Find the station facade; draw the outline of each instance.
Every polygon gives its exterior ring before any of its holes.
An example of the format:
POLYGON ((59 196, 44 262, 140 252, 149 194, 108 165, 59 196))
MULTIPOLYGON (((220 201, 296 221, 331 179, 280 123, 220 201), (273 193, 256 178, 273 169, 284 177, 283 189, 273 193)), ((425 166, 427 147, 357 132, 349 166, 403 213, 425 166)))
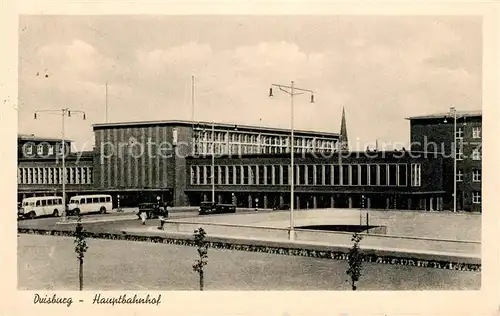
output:
MULTIPOLYGON (((443 198, 444 194, 443 171, 444 159, 439 155, 402 151, 340 152, 329 155, 320 155, 308 153, 294 157, 294 173, 295 207, 299 209, 332 207, 340 208, 418 209, 427 210, 441 210, 447 206, 443 198)), ((290 204, 290 155, 279 154, 265 157, 248 156, 216 158, 213 167, 210 158, 199 158, 191 157, 187 159, 189 181, 186 189, 191 204, 197 205, 202 201, 213 201, 223 203, 234 203, 239 207, 284 208, 290 204)))
MULTIPOLYGON (((147 122, 115 123, 94 125, 96 158, 94 173, 94 184, 97 189, 123 197, 123 205, 135 204, 143 192, 150 192, 161 196, 163 200, 172 205, 181 206, 192 205, 194 200, 190 200, 186 189, 188 181, 187 157, 218 156, 230 155, 238 156, 251 154, 257 157, 289 152, 290 140, 289 130, 254 126, 204 122, 178 121, 155 121, 147 122)), ((314 152, 331 153, 336 150, 339 134, 298 130, 294 136, 294 152, 299 153, 314 152)))
MULTIPOLYGON (((145 192, 157 195, 170 205, 179 206, 199 205, 200 201, 212 201, 212 181, 214 181, 214 201, 224 203, 236 203, 239 207, 282 208, 290 203, 290 130, 284 129, 221 123, 168 120, 160 121, 96 124, 93 128, 95 136, 94 152, 68 153, 66 160, 68 196, 80 193, 100 192, 113 195, 115 202, 119 195, 122 206, 136 206, 145 192)), ((407 150, 348 152, 347 126, 343 115, 340 133, 332 133, 296 130, 294 139, 295 165, 295 204, 297 208, 345 207, 359 208, 448 210, 453 208, 453 157, 454 125, 447 113, 409 118, 411 147, 407 150), (437 148, 424 147, 425 142, 438 144, 437 148)), ((18 139, 18 198, 41 194, 61 194, 61 160, 56 153, 60 139, 41 139, 20 135, 18 139)), ((457 193, 459 210, 481 211, 481 112, 461 112, 457 125, 457 193)))

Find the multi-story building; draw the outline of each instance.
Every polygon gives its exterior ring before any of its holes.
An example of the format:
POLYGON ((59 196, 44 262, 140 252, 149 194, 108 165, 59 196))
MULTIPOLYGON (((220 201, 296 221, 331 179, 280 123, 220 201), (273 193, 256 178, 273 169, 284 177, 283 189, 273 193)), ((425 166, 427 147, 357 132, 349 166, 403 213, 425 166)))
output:
MULTIPOLYGON (((254 155, 255 159, 269 155, 290 152, 290 131, 286 129, 219 123, 180 121, 161 121, 97 124, 93 127, 95 134, 97 158, 95 162, 95 188, 121 196, 125 199, 124 203, 134 203, 138 195, 143 191, 155 192, 174 205, 189 205, 190 201, 186 192, 187 180, 186 156, 205 156, 210 154, 235 156, 246 155, 254 155)), ((295 134, 294 152, 299 153, 310 153, 314 152, 331 153, 335 151, 339 137, 338 133, 326 133, 297 130, 295 134)))
MULTIPOLYGON (((55 138, 42 138, 31 135, 18 135, 18 200, 20 201, 24 198, 32 196, 43 195, 61 195, 63 175, 62 168, 62 140, 55 138)), ((68 197, 77 193, 91 191, 93 182, 93 170, 94 152, 71 152, 71 141, 65 139, 66 154, 65 158, 66 176, 66 189, 68 193, 68 197)))
MULTIPOLYGON (((443 210, 442 199, 444 194, 442 169, 443 157, 427 156, 423 153, 401 151, 373 152, 355 152, 320 155, 309 153, 296 155, 294 179, 295 191, 295 207, 300 208, 333 207, 342 208, 419 209, 436 210, 443 210)), ((212 201, 223 203, 235 203, 241 207, 282 207, 290 202, 290 157, 286 154, 274 154, 266 156, 257 156, 249 154, 236 157, 225 156, 214 158, 213 165, 211 157, 187 157, 188 181, 186 190, 190 204, 197 205, 202 201, 212 201)))
POLYGON ((456 176, 457 186, 457 209, 471 211, 481 211, 482 156, 482 111, 456 111, 456 131, 452 113, 439 113, 428 115, 410 117, 410 134, 412 150, 435 152, 443 153, 446 158, 444 168, 444 185, 447 193, 444 198, 445 208, 453 209, 453 191, 454 159, 452 151, 455 147, 457 168, 456 176), (457 144, 453 146, 456 136, 457 144))
MULTIPOLYGON (((121 206, 136 205, 142 194, 148 192, 162 196, 164 200, 175 206, 196 205, 203 201, 234 203, 241 207, 283 207, 290 202, 290 130, 264 127, 230 124, 168 120, 160 121, 98 124, 93 126, 95 137, 95 148, 93 152, 69 153, 66 158, 68 196, 83 192, 106 192, 121 197, 121 206)), ((411 150, 349 152, 345 116, 343 112, 340 134, 298 130, 294 135, 295 168, 294 172, 295 204, 297 208, 328 207, 443 210, 453 208, 453 142, 455 138, 453 118, 446 113, 408 118, 410 122, 411 150)), ((31 136, 19 136, 19 197, 41 194, 59 194, 61 189, 60 139, 42 139, 31 136)), ((457 164, 457 200, 459 209, 481 211, 481 112, 458 112, 456 135, 459 145, 456 152, 457 164)))

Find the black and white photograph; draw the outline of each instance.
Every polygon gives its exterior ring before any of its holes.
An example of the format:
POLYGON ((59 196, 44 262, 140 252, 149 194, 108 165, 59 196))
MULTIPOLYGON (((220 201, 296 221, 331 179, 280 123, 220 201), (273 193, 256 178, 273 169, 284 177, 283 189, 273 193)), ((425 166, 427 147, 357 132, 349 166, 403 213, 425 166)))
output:
POLYGON ((480 291, 484 285, 483 214, 492 210, 484 208, 483 157, 483 112, 488 115, 484 102, 484 19, 478 14, 351 15, 333 14, 227 14, 71 15, 27 14, 18 16, 18 99, 14 107, 17 117, 17 291, 39 293, 29 297, 36 304, 50 303, 70 306, 78 303, 52 293, 79 290, 91 294, 93 305, 135 304, 158 305, 176 291, 342 291, 346 293, 385 291, 480 291))

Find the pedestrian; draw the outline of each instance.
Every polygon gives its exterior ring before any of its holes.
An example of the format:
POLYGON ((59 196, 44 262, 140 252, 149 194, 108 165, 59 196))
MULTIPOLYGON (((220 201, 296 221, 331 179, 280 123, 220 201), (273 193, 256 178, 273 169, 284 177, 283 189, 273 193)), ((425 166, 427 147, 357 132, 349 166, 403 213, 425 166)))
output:
POLYGON ((255 198, 255 211, 258 211, 258 205, 259 199, 257 198, 255 198))
POLYGON ((142 211, 140 216, 141 216, 142 225, 145 225, 146 223, 146 216, 147 218, 146 212, 142 211))

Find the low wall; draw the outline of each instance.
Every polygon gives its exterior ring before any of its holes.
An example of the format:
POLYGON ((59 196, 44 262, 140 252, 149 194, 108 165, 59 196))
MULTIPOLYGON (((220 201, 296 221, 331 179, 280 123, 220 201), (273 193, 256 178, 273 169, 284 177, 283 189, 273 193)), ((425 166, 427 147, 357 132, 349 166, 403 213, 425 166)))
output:
MULTIPOLYGON (((481 256, 481 243, 473 241, 463 241, 413 237, 395 236, 380 234, 375 234, 371 232, 360 234, 363 236, 362 247, 370 249, 392 249, 432 253, 436 252, 453 253, 479 257, 481 256)), ((240 237, 250 239, 264 239, 289 240, 289 230, 285 228, 262 227, 227 224, 205 223, 200 222, 196 223, 179 221, 167 221, 163 224, 165 232, 182 233, 190 233, 202 226, 208 236, 218 236, 216 235, 240 237)), ((295 229, 295 241, 312 242, 333 245, 351 245, 352 233, 299 229, 295 229)))
MULTIPOLYGON (((336 247, 321 245, 309 245, 305 246, 300 244, 284 241, 269 241, 253 240, 250 242, 246 239, 213 237, 208 235, 206 239, 208 248, 230 250, 257 252, 281 255, 301 256, 326 259, 341 260, 348 260, 348 247, 336 247)), ((463 271, 481 272, 481 263, 480 259, 448 256, 432 255, 419 253, 404 253, 392 251, 376 251, 361 249, 363 261, 384 264, 411 266, 463 271)), ((93 238, 113 240, 124 240, 146 242, 161 243, 188 246, 195 246, 193 235, 179 234, 173 234, 158 236, 158 232, 146 232, 130 234, 126 232, 118 233, 100 233, 86 232, 87 238, 93 238)), ((18 228, 18 233, 58 236, 73 236, 73 231, 37 229, 28 229, 18 228)))
POLYGON ((385 226, 379 226, 371 228, 366 231, 367 234, 373 234, 386 235, 387 233, 387 227, 385 226))

